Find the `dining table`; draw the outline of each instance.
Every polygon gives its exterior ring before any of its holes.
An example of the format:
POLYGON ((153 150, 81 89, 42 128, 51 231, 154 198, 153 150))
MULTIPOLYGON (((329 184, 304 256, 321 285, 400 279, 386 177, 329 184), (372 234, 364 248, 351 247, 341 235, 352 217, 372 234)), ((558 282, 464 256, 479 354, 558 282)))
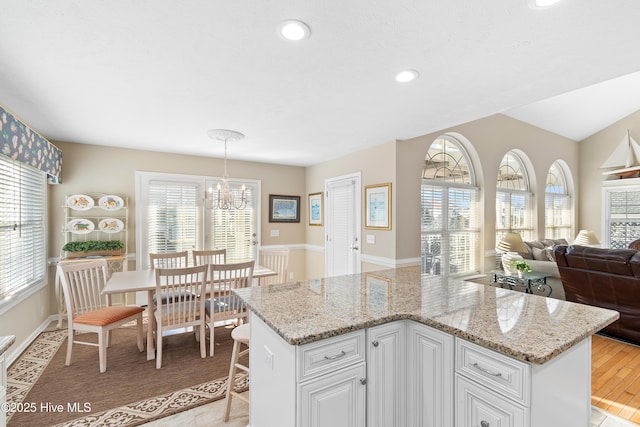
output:
MULTIPOLYGON (((153 298, 156 288, 155 270, 151 269, 141 270, 113 272, 102 291, 103 294, 108 295, 135 292, 147 292, 147 302, 146 313, 148 321, 147 330, 147 360, 151 360, 155 359, 155 344, 154 340, 155 320, 154 312, 155 308, 153 298)), ((263 266, 255 265, 253 273, 254 284, 260 285, 260 280, 263 278, 277 275, 277 272, 263 266)))

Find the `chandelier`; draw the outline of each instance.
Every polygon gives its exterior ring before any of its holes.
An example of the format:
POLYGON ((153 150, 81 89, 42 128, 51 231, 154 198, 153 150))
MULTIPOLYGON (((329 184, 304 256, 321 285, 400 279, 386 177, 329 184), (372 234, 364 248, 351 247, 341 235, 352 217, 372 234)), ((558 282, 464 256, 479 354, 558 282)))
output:
POLYGON ((211 186, 206 194, 205 192, 205 202, 206 206, 212 209, 223 210, 227 210, 234 209, 241 210, 245 208, 247 204, 246 186, 242 184, 240 197, 234 194, 229 185, 229 179, 227 171, 227 141, 239 141, 244 138, 244 134, 232 130, 220 129, 213 129, 206 132, 210 138, 224 142, 224 174, 221 183, 218 183, 215 191, 211 186))

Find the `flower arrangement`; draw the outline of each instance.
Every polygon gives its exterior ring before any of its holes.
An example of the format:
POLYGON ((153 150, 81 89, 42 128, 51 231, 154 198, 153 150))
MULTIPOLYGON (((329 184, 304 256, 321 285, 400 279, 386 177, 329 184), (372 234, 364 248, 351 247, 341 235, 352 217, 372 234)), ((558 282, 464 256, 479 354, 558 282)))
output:
POLYGON ((516 268, 516 270, 520 273, 528 273, 532 272, 532 270, 531 266, 524 261, 520 259, 521 260, 516 260, 511 263, 512 266, 516 268))

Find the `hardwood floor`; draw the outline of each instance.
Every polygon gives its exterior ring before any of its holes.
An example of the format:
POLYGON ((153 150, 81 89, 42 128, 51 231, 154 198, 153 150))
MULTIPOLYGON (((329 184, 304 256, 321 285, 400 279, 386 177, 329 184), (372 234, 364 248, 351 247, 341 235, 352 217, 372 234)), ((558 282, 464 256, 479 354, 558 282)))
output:
POLYGON ((625 343, 598 335, 594 335, 592 341, 592 405, 602 409, 621 418, 640 424, 640 346, 625 343))

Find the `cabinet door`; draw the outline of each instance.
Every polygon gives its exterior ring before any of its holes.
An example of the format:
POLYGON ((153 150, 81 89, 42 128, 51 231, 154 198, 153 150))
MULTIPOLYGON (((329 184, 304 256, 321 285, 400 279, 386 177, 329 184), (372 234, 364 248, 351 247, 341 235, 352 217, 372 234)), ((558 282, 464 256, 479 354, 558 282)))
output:
POLYGON ((298 425, 308 427, 366 427, 366 377, 365 364, 361 363, 351 367, 342 369, 331 374, 327 374, 312 380, 303 382, 298 385, 299 406, 300 410, 298 425))
POLYGON ((453 336, 415 322, 408 322, 408 328, 407 381, 408 385, 407 404, 407 425, 418 427, 453 427, 453 362, 454 358, 453 347, 453 336))
POLYGON ((528 426, 527 417, 527 410, 523 407, 514 403, 503 396, 493 393, 488 390, 461 376, 457 376, 456 381, 457 410, 456 417, 456 427, 478 426, 483 427, 524 427, 528 426))
POLYGON ((406 412, 405 403, 406 349, 405 344, 406 324, 403 320, 367 329, 367 410, 369 427, 404 427, 406 412))

